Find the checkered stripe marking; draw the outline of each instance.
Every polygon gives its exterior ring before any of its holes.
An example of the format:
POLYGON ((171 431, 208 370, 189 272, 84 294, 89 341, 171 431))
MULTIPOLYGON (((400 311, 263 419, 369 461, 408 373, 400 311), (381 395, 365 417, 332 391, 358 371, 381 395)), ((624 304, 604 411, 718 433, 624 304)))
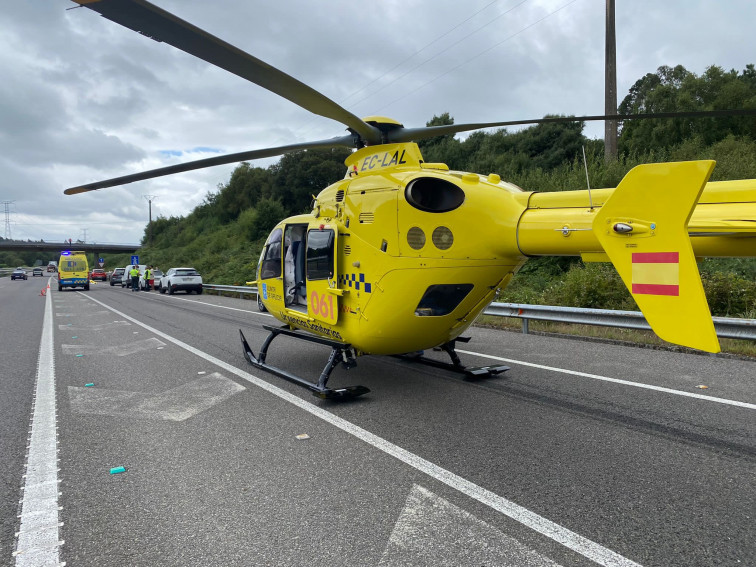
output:
POLYGON ((358 291, 362 290, 367 293, 372 293, 372 284, 369 282, 365 282, 365 273, 351 274, 344 274, 339 277, 339 284, 344 287, 353 288, 358 291))

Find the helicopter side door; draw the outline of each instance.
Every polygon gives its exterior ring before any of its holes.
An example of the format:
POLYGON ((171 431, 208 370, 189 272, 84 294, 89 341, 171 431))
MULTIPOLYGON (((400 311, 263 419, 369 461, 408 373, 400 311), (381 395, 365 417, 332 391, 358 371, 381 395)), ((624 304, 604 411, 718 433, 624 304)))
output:
POLYGON ((305 265, 307 224, 297 223, 299 224, 288 224, 285 229, 284 236, 284 280, 285 302, 286 307, 303 313, 307 311, 307 292, 305 276, 305 265))
POLYGON ((258 265, 257 281, 260 296, 267 309, 270 311, 283 308, 284 294, 282 271, 282 243, 283 233, 282 229, 277 227, 271 233, 262 251, 258 265))
POLYGON ((309 316, 319 321, 332 325, 337 324, 339 307, 338 299, 341 292, 337 287, 337 256, 336 252, 337 238, 337 232, 333 227, 310 228, 307 235, 306 258, 306 268, 308 307, 309 316))

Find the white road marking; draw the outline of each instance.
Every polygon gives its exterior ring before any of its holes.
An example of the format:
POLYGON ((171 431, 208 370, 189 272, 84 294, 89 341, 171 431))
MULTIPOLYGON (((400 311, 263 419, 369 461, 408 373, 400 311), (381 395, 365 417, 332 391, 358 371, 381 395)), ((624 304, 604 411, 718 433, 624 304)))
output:
POLYGON ((57 426, 56 405, 52 305, 49 293, 46 300, 42 334, 40 343, 34 404, 32 416, 30 442, 27 455, 26 474, 20 518, 20 528, 14 554, 16 567, 35 566, 59 566, 59 546, 63 544, 59 540, 58 499, 57 426))
POLYGON ((86 296, 89 300, 109 309, 118 315, 128 320, 252 384, 294 405, 425 474, 482 503, 604 567, 639 567, 639 564, 548 519, 467 480, 356 425, 259 378, 141 322, 134 318, 119 311, 92 297, 86 296))
POLYGON ((245 387, 219 373, 216 372, 158 394, 86 387, 67 387, 72 410, 79 413, 158 419, 169 421, 183 421, 204 411, 242 391, 245 387))
POLYGON ((466 511, 460 508, 421 486, 414 484, 405 505, 395 525, 378 567, 392 567, 396 565, 432 565, 436 567, 456 567, 460 565, 494 565, 498 567, 560 567, 556 563, 532 550, 514 538, 500 531, 466 511))
MULTIPOLYGON (((202 301, 196 300, 192 300, 173 296, 169 296, 171 300, 185 301, 197 304, 219 308, 238 311, 245 313, 269 317, 273 317, 270 314, 252 310, 248 310, 213 304, 202 301)), ((153 299, 158 299, 156 298, 150 298, 153 299)))
POLYGON ((127 344, 106 347, 95 345, 75 345, 63 344, 62 347, 63 354, 69 355, 84 354, 91 356, 94 355, 114 355, 119 357, 132 355, 139 352, 155 349, 166 345, 161 340, 154 338, 145 339, 127 344))
POLYGON ((612 378, 594 374, 554 367, 533 363, 511 359, 464 350, 457 350, 458 353, 466 354, 499 361, 551 371, 582 377, 646 389, 713 402, 751 409, 756 409, 756 404, 721 398, 683 391, 647 384, 612 378))
MULTIPOLYGON (((649 389, 672 394, 699 399, 751 409, 756 409, 756 404, 703 395, 662 387, 612 378, 554 367, 547 366, 513 359, 509 359, 470 351, 460 350, 456 352, 505 362, 568 374, 636 387, 649 389)), ((241 311, 247 313, 272 317, 270 314, 217 305, 194 300, 189 300, 171 296, 173 299, 193 302, 208 306, 241 311)))
POLYGON ((84 324, 80 325, 75 325, 59 324, 58 327, 59 330, 76 330, 101 331, 112 327, 121 326, 130 326, 131 324, 126 321, 115 321, 106 323, 91 325, 84 324))

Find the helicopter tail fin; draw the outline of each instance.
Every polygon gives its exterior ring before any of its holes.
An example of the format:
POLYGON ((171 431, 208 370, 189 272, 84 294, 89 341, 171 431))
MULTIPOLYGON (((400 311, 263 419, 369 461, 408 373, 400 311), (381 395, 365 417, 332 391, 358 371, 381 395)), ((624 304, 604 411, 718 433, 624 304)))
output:
POLYGON ((648 164, 635 167, 625 177, 606 203, 602 206, 593 222, 593 230, 607 255, 619 273, 654 332, 663 340, 710 352, 719 352, 720 348, 687 230, 688 221, 714 166, 715 161, 700 161, 648 164))

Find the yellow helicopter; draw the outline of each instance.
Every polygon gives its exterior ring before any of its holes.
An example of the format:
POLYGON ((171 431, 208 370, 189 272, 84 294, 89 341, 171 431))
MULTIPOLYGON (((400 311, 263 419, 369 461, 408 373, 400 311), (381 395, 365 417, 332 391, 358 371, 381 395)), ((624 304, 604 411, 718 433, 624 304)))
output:
MULTIPOLYGON (((65 189, 69 195, 205 167, 260 158, 311 148, 345 146, 358 149, 346 159, 346 177, 325 189, 314 199, 311 212, 282 220, 270 233, 258 262, 256 280, 261 305, 285 325, 265 327, 270 333, 256 357, 240 330, 245 356, 251 364, 305 387, 321 398, 350 398, 368 392, 364 387, 329 388, 327 382, 336 364, 352 368, 360 355, 402 355, 441 347, 452 360, 446 364, 417 354, 413 359, 474 376, 490 376, 507 370, 507 366, 465 367, 455 352, 456 342, 469 340, 461 335, 530 257, 546 255, 580 256, 586 261, 612 261, 654 331, 664 340, 715 353, 719 346, 696 263, 697 256, 756 256, 756 180, 707 182, 714 166, 713 160, 642 165, 629 172, 616 189, 546 193, 527 192, 495 175, 450 171, 445 164, 424 162, 416 140, 490 127, 549 122, 664 117, 678 114, 596 116, 409 128, 390 118, 375 116, 360 119, 309 86, 144 0, 73 0, 111 20, 158 41, 168 43, 276 93, 310 111, 346 124, 350 134, 337 138, 237 153, 167 167, 65 189), (311 381, 266 363, 271 340, 282 335, 330 346, 332 352, 318 380, 311 381)), ((687 115, 756 114, 755 110, 696 112, 687 115)))

